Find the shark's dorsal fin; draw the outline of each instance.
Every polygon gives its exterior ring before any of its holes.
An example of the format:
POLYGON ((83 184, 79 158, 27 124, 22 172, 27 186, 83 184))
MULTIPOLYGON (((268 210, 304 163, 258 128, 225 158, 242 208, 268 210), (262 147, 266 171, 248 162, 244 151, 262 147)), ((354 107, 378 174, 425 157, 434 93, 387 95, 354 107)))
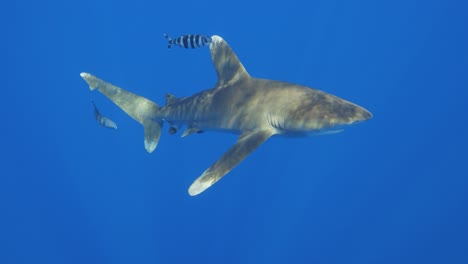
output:
POLYGON ((215 35, 211 37, 212 41, 210 45, 210 51, 213 64, 217 73, 218 78, 217 87, 221 87, 227 84, 231 84, 246 78, 250 77, 249 75, 239 60, 237 56, 225 40, 219 36, 215 35))
POLYGON ((198 178, 193 182, 188 191, 191 196, 199 194, 211 186, 229 172, 271 136, 276 132, 270 129, 269 129, 246 132, 240 136, 235 144, 217 161, 198 178))

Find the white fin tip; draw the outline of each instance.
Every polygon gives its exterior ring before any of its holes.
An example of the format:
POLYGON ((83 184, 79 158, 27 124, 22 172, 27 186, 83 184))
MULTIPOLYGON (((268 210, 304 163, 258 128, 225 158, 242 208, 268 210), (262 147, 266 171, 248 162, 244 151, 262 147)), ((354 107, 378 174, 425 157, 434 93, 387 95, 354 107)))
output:
POLYGON ((216 44, 220 42, 224 41, 223 38, 217 35, 213 35, 212 37, 211 35, 212 43, 216 44))
POLYGON ((203 175, 196 180, 195 180, 189 188, 188 192, 190 196, 194 196, 199 194, 204 191, 208 188, 214 184, 214 182, 210 181, 202 181, 203 175))
POLYGON ((157 142, 153 141, 144 140, 146 141, 144 141, 145 149, 146 149, 148 153, 152 153, 155 149, 157 146, 157 142))

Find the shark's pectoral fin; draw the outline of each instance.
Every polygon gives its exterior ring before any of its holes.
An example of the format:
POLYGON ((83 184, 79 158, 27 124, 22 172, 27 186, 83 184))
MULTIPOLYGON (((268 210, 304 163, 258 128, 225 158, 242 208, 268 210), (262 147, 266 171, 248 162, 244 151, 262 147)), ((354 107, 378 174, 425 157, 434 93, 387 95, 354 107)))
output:
POLYGON ((199 194, 211 186, 229 172, 259 146, 275 133, 271 130, 261 130, 259 131, 255 131, 242 134, 234 145, 217 161, 198 178, 193 182, 188 191, 191 196, 199 194))
POLYGON ((234 52, 225 40, 219 36, 215 35, 211 37, 212 41, 210 44, 210 50, 212 61, 214 65, 218 77, 218 81, 217 86, 220 87, 226 84, 236 82, 246 78, 250 77, 245 69, 234 52))

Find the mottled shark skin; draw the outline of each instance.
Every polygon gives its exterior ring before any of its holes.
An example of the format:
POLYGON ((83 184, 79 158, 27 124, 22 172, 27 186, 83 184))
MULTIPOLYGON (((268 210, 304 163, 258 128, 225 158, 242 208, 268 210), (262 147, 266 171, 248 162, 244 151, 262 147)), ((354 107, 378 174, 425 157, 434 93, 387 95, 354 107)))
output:
POLYGON ((186 126, 183 136, 210 130, 232 132, 240 135, 236 143, 218 160, 193 182, 188 191, 191 196, 199 194, 211 186, 230 171, 272 135, 295 136, 303 136, 339 130, 343 127, 370 119, 373 115, 364 108, 330 94, 307 87, 285 82, 254 78, 249 75, 229 45, 220 36, 212 36, 210 47, 211 58, 218 77, 215 87, 184 98, 177 98, 171 94, 166 95, 166 106, 160 106, 149 100, 108 83, 88 73, 80 73, 92 90, 96 88, 129 115, 145 127, 145 148, 150 153, 156 148, 164 121, 170 124, 170 134, 176 133, 179 127, 186 126))

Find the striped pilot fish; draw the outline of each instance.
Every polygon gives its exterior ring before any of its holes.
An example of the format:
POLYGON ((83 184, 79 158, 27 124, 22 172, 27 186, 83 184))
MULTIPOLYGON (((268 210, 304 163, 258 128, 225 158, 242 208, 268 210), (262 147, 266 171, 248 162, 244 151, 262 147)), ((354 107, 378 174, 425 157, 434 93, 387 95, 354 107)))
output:
POLYGON ((92 103, 94 107, 94 115, 97 122, 102 126, 113 129, 117 129, 117 127, 116 123, 108 118, 101 115, 93 100, 92 103))
POLYGON ((174 39, 170 38, 167 34, 164 34, 164 36, 168 41, 168 48, 171 48, 172 45, 176 45, 187 49, 191 47, 191 49, 209 45, 212 41, 211 37, 206 36, 198 34, 188 34, 180 36, 174 39))

